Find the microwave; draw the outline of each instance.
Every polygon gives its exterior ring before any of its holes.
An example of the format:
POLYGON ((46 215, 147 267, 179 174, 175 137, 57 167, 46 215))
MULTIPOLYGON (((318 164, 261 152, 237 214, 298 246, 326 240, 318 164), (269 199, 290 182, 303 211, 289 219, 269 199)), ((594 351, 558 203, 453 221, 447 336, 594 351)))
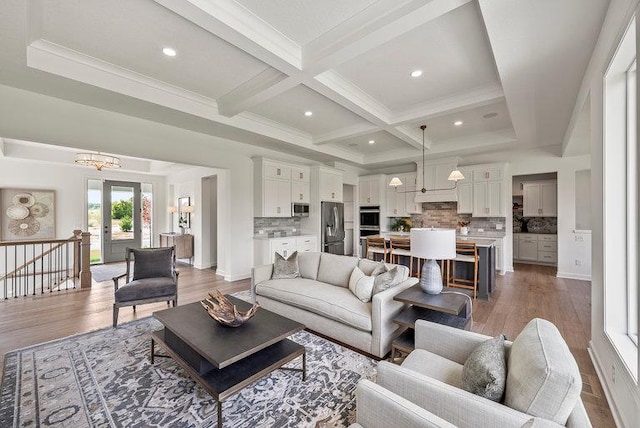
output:
POLYGON ((309 215, 309 204, 305 203, 292 203, 292 216, 295 217, 308 217, 309 215))

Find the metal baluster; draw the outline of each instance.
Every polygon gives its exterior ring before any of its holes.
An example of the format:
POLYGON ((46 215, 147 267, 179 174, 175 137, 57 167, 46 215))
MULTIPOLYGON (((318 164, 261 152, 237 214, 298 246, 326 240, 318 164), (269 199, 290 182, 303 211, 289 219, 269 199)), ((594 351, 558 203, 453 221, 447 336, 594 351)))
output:
MULTIPOLYGON (((6 247, 4 247, 4 256, 5 254, 4 261, 5 271, 8 272, 8 248, 6 247)), ((7 296, 7 280, 6 273, 3 281, 4 283, 4 295, 5 301, 8 297, 7 296)))
POLYGON ((65 290, 68 290, 69 269, 69 244, 65 242, 64 249, 65 247, 66 257, 65 276, 65 290))
MULTIPOLYGON (((44 294, 44 256, 42 256, 40 257, 41 267, 41 272, 40 276, 41 286, 41 294, 44 294)), ((41 255, 45 254, 44 253, 44 243, 42 243, 41 246, 41 255)))
POLYGON ((53 244, 49 243, 48 262, 48 266, 47 270, 48 274, 48 286, 50 294, 52 290, 51 284, 52 286, 52 255, 51 248, 52 250, 52 245, 53 244))
POLYGON ((33 279, 33 296, 37 295, 36 294, 36 285, 37 265, 37 260, 35 257, 35 244, 32 244, 32 248, 33 272, 32 271, 33 279))

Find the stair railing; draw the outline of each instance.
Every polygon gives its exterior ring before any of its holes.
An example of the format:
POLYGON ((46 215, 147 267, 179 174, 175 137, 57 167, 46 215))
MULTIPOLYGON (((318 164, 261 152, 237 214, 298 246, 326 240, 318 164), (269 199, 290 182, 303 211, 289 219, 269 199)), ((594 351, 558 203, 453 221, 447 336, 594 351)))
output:
POLYGON ((90 256, 90 233, 75 230, 73 236, 68 239, 30 240, 0 242, 0 295, 3 299, 31 296, 76 288, 78 282, 81 288, 91 287, 90 256))

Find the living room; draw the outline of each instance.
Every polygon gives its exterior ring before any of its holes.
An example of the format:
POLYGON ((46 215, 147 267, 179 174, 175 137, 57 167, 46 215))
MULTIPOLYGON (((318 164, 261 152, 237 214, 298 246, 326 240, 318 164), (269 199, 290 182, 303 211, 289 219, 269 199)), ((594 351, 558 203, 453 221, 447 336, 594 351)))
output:
MULTIPOLYGON (((556 172, 558 201, 558 254, 556 283, 561 288, 563 279, 590 281, 591 326, 589 350, 617 426, 632 426, 640 406, 637 382, 637 348, 621 352, 605 316, 612 265, 606 261, 614 255, 603 211, 611 183, 601 161, 607 142, 602 139, 604 106, 602 77, 635 11, 636 1, 569 2, 565 4, 473 1, 404 3, 361 1, 348 6, 332 2, 307 2, 294 12, 283 2, 271 9, 250 1, 219 1, 213 11, 195 1, 141 2, 134 6, 119 1, 111 4, 13 0, 1 6, 0 101, 0 188, 55 189, 57 238, 67 238, 73 230, 87 228, 84 206, 87 179, 150 182, 154 184, 154 232, 177 231, 177 218, 166 212, 178 197, 191 196, 196 211, 192 216, 195 269, 215 266, 224 281, 246 280, 254 267, 255 157, 308 167, 326 166, 342 171, 344 184, 358 186, 360 176, 418 172, 423 138, 418 125, 427 124, 426 158, 436 161, 456 156, 459 167, 497 163, 508 164, 505 195, 511 195, 511 176, 556 172), (590 170, 592 203, 590 244, 576 239, 576 172, 590 170), (202 180, 217 177, 217 255, 208 254, 207 205, 203 203, 202 180), (72 165, 77 152, 102 152, 121 157, 122 169, 98 171, 72 165), (492 126, 489 119, 473 119, 473 113, 506 109, 505 123, 492 126), (166 45, 175 49, 175 58, 160 52, 166 45), (425 74, 413 78, 409 73, 420 70, 425 74)), ((511 239, 504 246, 505 275, 498 281, 509 281, 513 272, 511 239)), ((507 212, 504 231, 511 236, 511 216, 507 212)))

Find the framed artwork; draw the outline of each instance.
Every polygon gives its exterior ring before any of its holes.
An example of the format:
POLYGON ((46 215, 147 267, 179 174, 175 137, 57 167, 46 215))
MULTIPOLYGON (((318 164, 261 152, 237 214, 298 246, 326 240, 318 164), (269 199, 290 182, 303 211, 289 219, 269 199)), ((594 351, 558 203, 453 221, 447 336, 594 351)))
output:
POLYGON ((55 192, 51 190, 9 189, 0 189, 0 240, 5 241, 51 239, 55 239, 55 192))
POLYGON ((190 197, 178 197, 178 207, 179 227, 185 229, 191 228, 190 221, 190 197))

